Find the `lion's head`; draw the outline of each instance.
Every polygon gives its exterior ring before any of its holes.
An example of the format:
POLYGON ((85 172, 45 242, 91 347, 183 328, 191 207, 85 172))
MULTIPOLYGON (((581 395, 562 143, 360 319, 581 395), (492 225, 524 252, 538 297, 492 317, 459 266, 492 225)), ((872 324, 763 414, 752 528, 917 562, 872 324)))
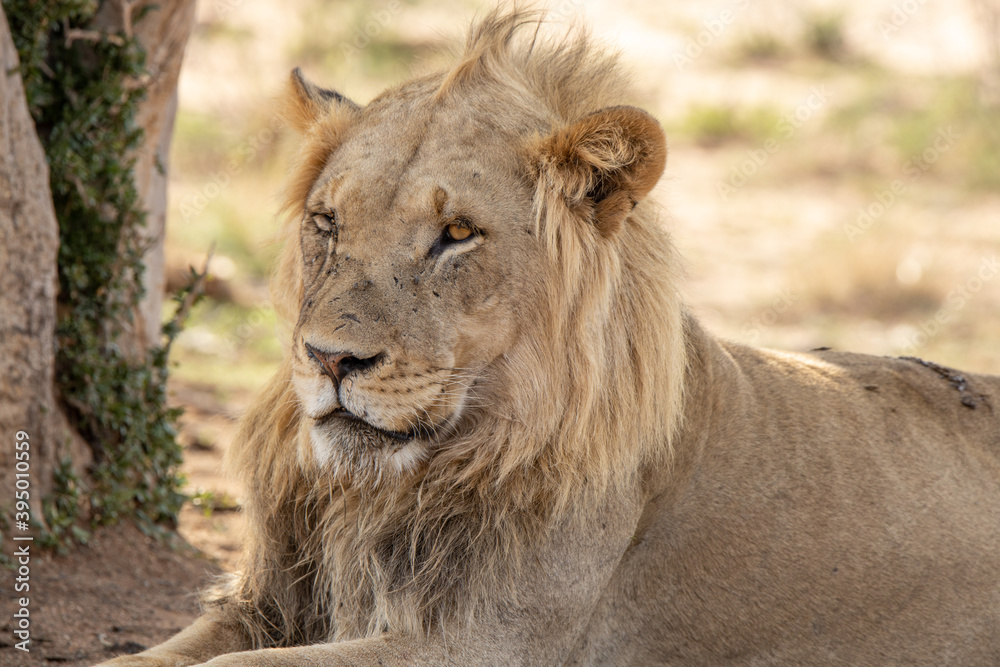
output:
MULTIPOLYGON (((633 279, 667 282, 672 275, 641 276, 649 257, 668 250, 643 200, 660 177, 667 156, 664 134, 652 116, 634 107, 618 106, 621 78, 612 59, 578 40, 530 44, 517 39, 519 28, 536 18, 516 14, 492 17, 473 30, 460 63, 449 72, 418 78, 387 91, 364 106, 311 84, 294 71, 284 107, 284 118, 304 136, 301 158, 287 191, 288 243, 282 266, 286 315, 295 322, 291 353, 291 382, 305 419, 302 438, 315 462, 349 475, 410 473, 456 442, 506 439, 519 464, 535 457, 543 445, 596 419, 616 421, 598 406, 621 400, 641 408, 650 359, 637 357, 635 337, 651 318, 673 325, 678 313, 629 310, 633 279)), ((677 391, 655 398, 669 409, 677 391)), ((668 325, 658 333, 678 335, 668 325)))
POLYGON ((327 154, 303 199, 296 197, 302 277, 301 300, 292 346, 293 384, 305 414, 311 421, 310 442, 319 462, 349 458, 352 466, 389 466, 395 471, 409 470, 427 457, 431 446, 469 428, 486 398, 497 393, 497 360, 517 343, 521 323, 537 308, 538 276, 519 275, 518 266, 544 267, 542 248, 533 241, 532 200, 525 171, 509 134, 486 131, 497 119, 473 112, 460 98, 435 99, 440 82, 419 81, 382 96, 362 109, 334 94, 315 88, 294 75, 293 102, 316 112, 313 123, 337 123, 337 146, 323 145, 327 154))

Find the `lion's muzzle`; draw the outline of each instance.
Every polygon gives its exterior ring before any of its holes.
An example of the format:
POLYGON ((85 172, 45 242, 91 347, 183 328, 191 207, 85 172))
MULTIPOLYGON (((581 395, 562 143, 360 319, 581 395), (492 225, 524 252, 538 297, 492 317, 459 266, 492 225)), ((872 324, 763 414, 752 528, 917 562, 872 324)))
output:
MULTIPOLYGON (((339 351, 333 352, 324 350, 317 346, 304 342, 304 347, 309 358, 318 363, 322 371, 332 381, 334 393, 339 394, 342 382, 350 375, 354 373, 361 373, 376 366, 386 357, 385 353, 379 353, 368 357, 360 358, 348 352, 339 351)), ((376 428, 357 415, 343 407, 329 414, 325 419, 334 418, 344 419, 356 423, 364 424, 372 428, 376 428)), ((413 438, 413 434, 408 432, 401 432, 388 429, 377 428, 381 432, 399 440, 405 441, 413 438)))

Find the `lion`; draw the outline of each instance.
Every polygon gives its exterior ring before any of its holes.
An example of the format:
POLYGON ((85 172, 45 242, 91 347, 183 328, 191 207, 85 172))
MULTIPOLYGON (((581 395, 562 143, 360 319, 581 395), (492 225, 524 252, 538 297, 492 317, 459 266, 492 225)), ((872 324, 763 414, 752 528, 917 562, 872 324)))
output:
POLYGON ((580 31, 546 38, 538 13, 497 10, 474 24, 454 67, 391 87, 364 107, 293 72, 281 115, 304 139, 286 191, 284 245, 272 295, 291 332, 285 361, 242 420, 231 454, 244 485, 248 534, 242 570, 215 592, 198 621, 167 642, 112 664, 159 666, 371 665, 1000 664, 1000 377, 962 373, 913 358, 881 358, 834 351, 791 353, 757 349, 718 339, 702 328, 679 298, 680 263, 649 194, 665 170, 666 135, 651 114, 621 102, 629 94, 618 60, 580 31))

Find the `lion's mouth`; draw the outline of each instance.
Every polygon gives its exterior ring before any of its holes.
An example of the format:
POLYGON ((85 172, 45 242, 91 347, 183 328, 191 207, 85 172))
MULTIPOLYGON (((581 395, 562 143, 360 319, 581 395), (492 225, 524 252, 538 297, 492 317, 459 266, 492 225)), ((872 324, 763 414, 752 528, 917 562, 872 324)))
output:
POLYGON ((408 442, 415 439, 423 433, 415 430, 407 432, 395 431, 381 428, 366 421, 348 410, 342 408, 336 410, 325 416, 316 420, 318 424, 324 424, 336 419, 342 420, 348 422, 352 427, 397 440, 403 442, 408 442))

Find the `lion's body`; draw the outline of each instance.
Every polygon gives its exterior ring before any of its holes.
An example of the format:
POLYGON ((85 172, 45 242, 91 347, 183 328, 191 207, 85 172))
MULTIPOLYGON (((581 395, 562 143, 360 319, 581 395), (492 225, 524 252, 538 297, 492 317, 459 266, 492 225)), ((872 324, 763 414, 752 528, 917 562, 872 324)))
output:
POLYGON ((380 664, 917 664, 1000 663, 1000 378, 956 375, 933 365, 834 353, 787 355, 720 343, 700 329, 677 297, 678 259, 646 196, 663 171, 667 145, 660 126, 645 112, 620 105, 624 87, 613 58, 576 36, 559 43, 538 38, 532 15, 494 13, 473 29, 461 61, 449 72, 418 78, 384 93, 364 107, 294 76, 284 116, 306 139, 287 192, 286 244, 275 281, 276 306, 294 328, 287 360, 244 418, 231 455, 244 484, 248 529, 244 566, 196 624, 165 644, 129 660, 151 665, 380 664))
POLYGON ((621 561, 569 664, 706 664, 985 665, 1000 661, 1000 377, 952 374, 953 381, 915 361, 833 352, 796 355, 722 344, 699 332, 695 333, 684 428, 677 441, 674 467, 661 475, 659 496, 649 501, 634 542, 621 561))

